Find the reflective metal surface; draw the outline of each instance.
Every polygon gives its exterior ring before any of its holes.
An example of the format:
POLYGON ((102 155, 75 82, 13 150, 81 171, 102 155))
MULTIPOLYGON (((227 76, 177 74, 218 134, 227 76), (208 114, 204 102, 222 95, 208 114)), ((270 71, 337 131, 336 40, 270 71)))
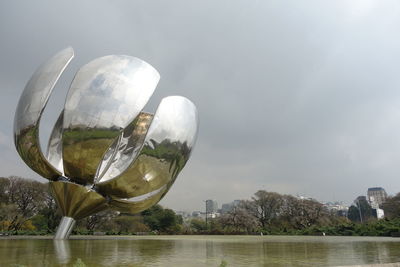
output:
POLYGON ((160 78, 158 72, 149 64, 139 59, 128 56, 114 56, 99 57, 81 68, 76 75, 71 85, 66 101, 64 111, 63 136, 63 158, 65 175, 74 181, 81 183, 93 183, 97 168, 105 152, 122 130, 132 122, 143 108, 152 94, 160 78))
POLYGON ((101 181, 106 181, 116 177, 126 170, 135 158, 138 152, 142 146, 148 129, 153 118, 153 114, 141 112, 135 120, 127 127, 123 131, 110 147, 106 153, 99 167, 97 176, 96 177, 96 184, 101 178, 101 181))
POLYGON ((100 179, 96 186, 100 193, 114 197, 121 198, 129 198, 138 196, 149 193, 160 188, 165 185, 169 188, 185 165, 189 157, 196 138, 198 121, 197 111, 193 103, 184 97, 176 96, 172 96, 163 99, 160 104, 149 128, 144 143, 138 156, 125 172, 112 179, 100 179))
POLYGON ((62 217, 61 221, 57 229, 57 231, 54 237, 55 240, 64 239, 68 238, 70 235, 74 226, 75 226, 76 222, 76 220, 70 217, 69 217, 63 216, 65 217, 62 217))
POLYGON ((57 81, 68 64, 73 57, 74 53, 72 48, 67 48, 58 53, 38 68, 28 82, 20 98, 16 111, 14 121, 14 140, 16 148, 20 156, 30 168, 43 177, 54 181, 60 174, 58 170, 48 162, 41 151, 39 139, 39 125, 41 116, 50 95, 57 81))
POLYGON ((62 156, 62 135, 63 115, 63 111, 62 111, 57 120, 54 126, 51 134, 49 140, 47 150, 47 158, 50 163, 63 175, 64 175, 62 156))
POLYGON ((151 207, 160 201, 163 196, 167 193, 168 189, 167 185, 165 185, 160 188, 147 194, 138 197, 134 197, 129 199, 120 199, 116 198, 110 200, 109 205, 113 208, 121 212, 126 213, 130 213, 135 214, 145 210, 151 207))
POLYGON ((158 202, 168 191, 189 158, 197 137, 198 119, 197 110, 193 103, 184 97, 176 96, 167 97, 163 99, 154 115, 142 111, 160 79, 158 72, 146 62, 130 56, 108 56, 96 59, 81 68, 76 75, 69 90, 64 108, 59 117, 50 136, 46 159, 41 151, 38 136, 38 127, 41 115, 54 85, 73 55, 73 49, 69 48, 62 51, 48 61, 35 72, 22 94, 15 117, 15 143, 19 153, 28 166, 44 177, 51 180, 49 184, 52 193, 64 217, 55 238, 64 239, 68 238, 74 224, 73 222, 107 208, 112 208, 124 212, 136 213, 149 208, 158 202))
POLYGON ((63 216, 71 217, 77 220, 85 217, 89 215, 103 210, 107 208, 107 202, 104 197, 93 190, 89 189, 84 186, 73 183, 61 181, 52 181, 48 184, 50 185, 50 189, 54 197, 63 216))

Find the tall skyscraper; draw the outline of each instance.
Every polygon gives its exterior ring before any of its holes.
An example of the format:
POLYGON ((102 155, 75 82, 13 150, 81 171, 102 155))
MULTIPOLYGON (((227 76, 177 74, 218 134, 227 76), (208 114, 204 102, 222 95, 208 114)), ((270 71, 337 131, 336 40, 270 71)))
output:
POLYGON ((208 214, 215 213, 218 211, 218 205, 216 201, 209 199, 210 200, 206 200, 206 211, 208 214))
POLYGON ((387 195, 386 191, 381 187, 371 187, 373 188, 368 188, 367 194, 368 198, 368 200, 373 208, 379 208, 380 205, 386 201, 387 195))
POLYGON ((221 212, 224 213, 230 212, 231 211, 241 203, 241 200, 234 200, 234 201, 229 203, 223 204, 222 204, 221 208, 221 212))

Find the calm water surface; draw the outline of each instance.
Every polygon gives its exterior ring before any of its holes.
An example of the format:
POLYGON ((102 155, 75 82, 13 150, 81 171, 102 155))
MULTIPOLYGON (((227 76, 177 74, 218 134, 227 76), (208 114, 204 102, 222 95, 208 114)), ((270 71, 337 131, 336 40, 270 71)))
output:
POLYGON ((105 239, 74 239, 66 241, 54 241, 50 239, 0 239, 0 266, 72 266, 81 261, 88 266, 220 266, 223 262, 230 266, 328 266, 400 262, 400 238, 352 237, 313 237, 291 236, 150 236, 129 236, 116 239, 112 237, 104 237, 105 239))

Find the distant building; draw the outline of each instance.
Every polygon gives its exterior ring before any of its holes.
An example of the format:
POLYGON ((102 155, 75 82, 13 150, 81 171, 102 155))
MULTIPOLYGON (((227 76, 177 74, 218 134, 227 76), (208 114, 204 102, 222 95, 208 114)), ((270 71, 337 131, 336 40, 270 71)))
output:
POLYGON ((216 218, 220 216, 220 213, 216 212, 212 213, 208 213, 207 215, 207 218, 216 218))
POLYGON ((367 197, 365 196, 358 196, 354 201, 354 202, 358 208, 359 203, 363 202, 367 202, 368 204, 367 197))
POLYGON ((198 211, 194 211, 193 210, 192 215, 190 219, 193 218, 205 220, 206 218, 206 213, 204 212, 198 211))
POLYGON ((376 208, 377 219, 381 219, 384 218, 384 210, 379 208, 377 210, 376 208))
POLYGON ((234 200, 234 201, 229 203, 223 204, 222 203, 221 210, 222 215, 223 213, 227 213, 233 210, 234 208, 235 207, 239 205, 241 201, 242 200, 234 200))
POLYGON ((376 215, 377 218, 380 219, 384 217, 384 211, 379 207, 386 201, 387 197, 387 194, 385 190, 381 187, 371 187, 373 188, 368 188, 367 194, 368 198, 368 201, 371 206, 375 211, 376 215))
MULTIPOLYGON (((354 202, 357 207, 360 207, 361 202, 362 203, 367 203, 372 209, 372 216, 376 217, 376 218, 380 219, 384 217, 384 212, 380 207, 381 204, 386 201, 387 195, 384 189, 380 187, 375 187, 373 188, 369 188, 367 192, 367 197, 365 196, 358 196, 354 202)), ((363 211, 360 211, 360 217, 362 212, 363 211)))
POLYGON ((192 213, 192 217, 201 217, 202 212, 200 211, 193 211, 192 213))
POLYGON ((339 216, 347 217, 348 213, 348 211, 349 207, 345 205, 341 202, 327 202, 323 204, 325 208, 331 212, 335 213, 339 216))
POLYGON ((176 214, 182 216, 182 218, 187 218, 192 217, 192 214, 190 212, 184 211, 175 211, 176 214))
POLYGON ((313 198, 305 196, 297 195, 296 194, 296 198, 300 200, 312 200, 310 201, 315 200, 313 198))
POLYGON ((385 202, 387 198, 387 194, 385 190, 381 187, 371 187, 373 188, 368 188, 367 194, 368 198, 368 200, 372 208, 377 209, 385 202))
POLYGON ((230 204, 232 203, 225 203, 227 204, 222 204, 221 208, 221 212, 222 214, 230 212, 233 208, 234 207, 230 204))
POLYGON ((209 199, 210 200, 206 200, 206 213, 210 214, 215 213, 219 212, 218 211, 218 205, 216 201, 209 199))
POLYGON ((234 199, 233 204, 235 207, 239 205, 242 201, 243 200, 235 200, 234 199))

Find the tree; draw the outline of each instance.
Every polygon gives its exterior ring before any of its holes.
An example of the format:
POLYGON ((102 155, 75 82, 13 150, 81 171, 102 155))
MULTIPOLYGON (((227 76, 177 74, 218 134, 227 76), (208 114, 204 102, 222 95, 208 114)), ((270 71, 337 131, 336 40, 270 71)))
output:
POLYGON ((178 219, 177 218, 174 211, 170 209, 164 209, 164 210, 161 214, 160 213, 158 218, 159 222, 159 226, 161 231, 165 231, 174 230, 171 228, 174 228, 177 224, 178 219))
MULTIPOLYGON (((43 191, 43 202, 38 212, 38 215, 43 217, 44 223, 43 227, 45 227, 45 228, 41 230, 46 230, 49 232, 54 232, 59 224, 61 217, 60 213, 58 212, 58 208, 56 203, 50 192, 50 191, 46 183, 46 187, 43 191)), ((37 228, 40 229, 42 228, 37 228)))
POLYGON ((286 227, 290 227, 296 229, 303 229, 308 227, 312 225, 317 225, 327 220, 330 215, 328 211, 324 208, 322 204, 315 200, 311 199, 303 199, 294 197, 290 195, 283 195, 283 205, 281 209, 281 215, 278 222, 286 227))
POLYGON ((15 231, 21 228, 24 223, 39 212, 37 211, 42 207, 43 203, 47 190, 47 185, 36 181, 24 179, 19 177, 12 176, 8 178, 9 181, 6 188, 4 189, 3 193, 7 194, 9 203, 15 204, 18 212, 13 217, 10 222, 8 229, 9 230, 15 231))
POLYGON ((196 231, 194 232, 199 232, 207 230, 207 226, 204 220, 200 219, 192 219, 190 222, 190 227, 196 231))
POLYGON ((231 228, 236 232, 247 232, 245 233, 255 232, 260 225, 259 220, 245 209, 242 205, 241 205, 234 207, 231 211, 226 214, 222 215, 219 219, 220 224, 226 227, 227 228, 231 228))
POLYGON ((391 219, 400 217, 400 193, 399 193, 395 195, 395 196, 387 198, 387 200, 382 204, 382 208, 384 211, 385 217, 391 219))
MULTIPOLYGON (((243 201, 243 208, 251 215, 258 220, 259 224, 264 230, 279 231, 286 231, 289 229, 295 229, 300 230, 315 225, 325 224, 329 223, 331 216, 321 203, 312 199, 302 199, 289 195, 281 195, 277 193, 262 190, 255 193, 255 196, 249 201, 243 201)), ((230 220, 237 220, 234 214, 230 214, 230 220)), ((232 225, 238 225, 237 221, 232 225)), ((239 210, 235 212, 241 212, 239 210)))
POLYGON ((159 205, 155 205, 149 209, 142 212, 141 214, 143 217, 145 224, 149 226, 151 230, 154 230, 163 232, 174 233, 180 231, 180 226, 179 222, 183 222, 181 216, 177 216, 173 210, 169 209, 165 209, 159 205))
POLYGON ((89 216, 84 219, 84 223, 87 230, 89 231, 93 231, 97 229, 103 229, 108 227, 110 221, 114 219, 118 214, 118 212, 111 210, 106 210, 94 214, 89 216))
POLYGON ((143 219, 141 216, 135 215, 137 216, 126 215, 122 215, 113 219, 113 220, 115 224, 115 228, 114 229, 118 232, 126 233, 147 232, 150 230, 148 226, 143 223, 143 219))
MULTIPOLYGON (((7 203, 0 203, 0 212, 1 230, 3 231, 12 229, 11 224, 12 222, 17 220, 21 220, 22 218, 19 213, 18 208, 15 204, 7 203)), ((22 226, 23 222, 24 221, 21 221, 20 226, 22 226)))
POLYGON ((243 204, 244 208, 259 221, 263 228, 265 228, 271 224, 272 220, 278 217, 281 213, 281 209, 283 202, 282 196, 280 194, 273 192, 269 192, 262 190, 256 192, 251 201, 244 201, 243 204))
POLYGON ((8 190, 10 181, 9 180, 8 178, 0 177, 0 203, 4 203, 8 204, 9 202, 8 190))

